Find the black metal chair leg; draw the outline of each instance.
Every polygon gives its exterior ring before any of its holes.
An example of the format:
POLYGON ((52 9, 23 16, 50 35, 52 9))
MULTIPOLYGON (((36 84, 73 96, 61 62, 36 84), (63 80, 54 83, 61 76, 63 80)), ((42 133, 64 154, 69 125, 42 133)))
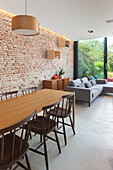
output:
POLYGON ((40 144, 42 141, 42 135, 40 135, 40 144))
POLYGON ((57 129, 59 126, 59 118, 57 118, 57 129))
POLYGON ((54 130, 55 135, 58 148, 59 152, 60 154, 61 152, 61 150, 59 141, 56 130, 54 130))
POLYGON ((29 160, 27 154, 25 154, 26 163, 27 163, 28 170, 31 170, 31 168, 29 160))
POLYGON ((46 136, 42 137, 44 138, 44 147, 45 159, 46 165, 46 169, 49 170, 48 159, 47 151, 46 142, 46 138, 45 140, 46 136))
POLYGON ((32 139, 32 135, 30 131, 30 141, 32 139))
POLYGON ((71 125, 74 135, 75 135, 75 131, 72 120, 70 114, 69 116, 71 125))
POLYGON ((65 128, 64 119, 62 117, 63 129, 64 137, 65 145, 67 145, 66 132, 65 128))

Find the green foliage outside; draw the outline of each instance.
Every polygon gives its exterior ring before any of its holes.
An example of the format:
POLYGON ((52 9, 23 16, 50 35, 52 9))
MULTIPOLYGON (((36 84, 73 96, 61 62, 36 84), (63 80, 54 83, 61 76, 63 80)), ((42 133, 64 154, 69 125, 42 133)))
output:
POLYGON ((113 78, 113 72, 108 72, 107 76, 108 74, 108 77, 113 78))
MULTIPOLYGON (((85 76, 92 75, 98 78, 104 78, 104 39, 103 41, 99 39, 96 39, 92 40, 86 40, 79 42, 78 51, 79 49, 78 65, 78 69, 79 77, 83 77, 85 76)), ((108 76, 113 77, 113 53, 112 51, 113 47, 113 43, 112 45, 108 47, 108 63, 107 67, 108 71, 108 76)))

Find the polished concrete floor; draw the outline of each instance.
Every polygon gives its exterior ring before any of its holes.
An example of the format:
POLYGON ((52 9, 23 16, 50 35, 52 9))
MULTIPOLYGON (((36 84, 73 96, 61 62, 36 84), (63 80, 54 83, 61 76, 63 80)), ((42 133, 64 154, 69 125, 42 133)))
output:
MULTIPOLYGON (((59 135, 60 144, 61 144, 62 153, 58 154, 56 143, 53 142, 49 140, 47 142, 48 153, 49 163, 50 170, 113 170, 113 96, 111 95, 103 95, 105 96, 100 96, 92 103, 91 107, 87 107, 87 105, 85 104, 76 104, 76 134, 77 135, 73 136, 72 129, 67 127, 67 136, 68 142, 67 146, 64 145, 63 136, 59 135)), ((45 164, 44 157, 29 151, 28 153, 30 161, 32 168, 32 170, 45 170, 45 164)), ((37 146, 39 139, 36 135, 29 144, 33 147, 37 146)), ((43 150, 43 147, 40 149, 43 150)))

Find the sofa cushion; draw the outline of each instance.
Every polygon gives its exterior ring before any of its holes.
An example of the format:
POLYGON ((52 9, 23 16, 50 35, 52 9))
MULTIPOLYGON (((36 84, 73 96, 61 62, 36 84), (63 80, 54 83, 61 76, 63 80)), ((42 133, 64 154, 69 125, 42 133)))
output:
POLYGON ((91 87, 92 92, 94 90, 98 90, 100 94, 102 92, 103 88, 103 86, 101 85, 97 85, 96 83, 96 85, 91 87))
POLYGON ((89 81, 93 79, 93 77, 91 76, 87 76, 87 77, 89 81))
POLYGON ((84 87, 86 86, 82 83, 81 82, 78 86, 77 84, 77 87, 84 87))
POLYGON ((87 77, 85 77, 81 79, 82 83, 84 83, 84 84, 89 82, 87 77))
POLYGON ((91 76, 92 79, 96 80, 97 78, 95 76, 91 76))
POLYGON ((75 79, 77 80, 72 80, 69 84, 69 86, 75 86, 76 87, 80 85, 81 84, 81 80, 79 79, 75 79))
POLYGON ((95 77, 91 76, 92 79, 95 79, 93 78, 95 77))
POLYGON ((85 83, 85 87, 87 88, 91 88, 92 86, 91 82, 90 81, 87 83, 85 83))
POLYGON ((96 80, 94 79, 92 80, 91 81, 92 86, 96 85, 96 80))
POLYGON ((95 89, 92 91, 92 98, 94 99, 100 94, 99 90, 95 89))
POLYGON ((106 93, 113 93, 113 82, 110 82, 106 84, 103 84, 103 92, 106 93))

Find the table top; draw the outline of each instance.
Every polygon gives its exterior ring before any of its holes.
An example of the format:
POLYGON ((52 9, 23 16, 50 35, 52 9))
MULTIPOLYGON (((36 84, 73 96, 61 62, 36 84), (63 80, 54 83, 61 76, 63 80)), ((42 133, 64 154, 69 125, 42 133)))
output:
POLYGON ((3 100, 5 101, 0 101, 0 130, 4 128, 8 127, 15 124, 24 119, 28 116, 36 109, 37 109, 37 113, 42 111, 42 107, 48 105, 52 104, 56 102, 64 95, 71 94, 71 92, 60 91, 56 90, 48 89, 43 89, 32 93, 20 96, 11 99, 3 100))

